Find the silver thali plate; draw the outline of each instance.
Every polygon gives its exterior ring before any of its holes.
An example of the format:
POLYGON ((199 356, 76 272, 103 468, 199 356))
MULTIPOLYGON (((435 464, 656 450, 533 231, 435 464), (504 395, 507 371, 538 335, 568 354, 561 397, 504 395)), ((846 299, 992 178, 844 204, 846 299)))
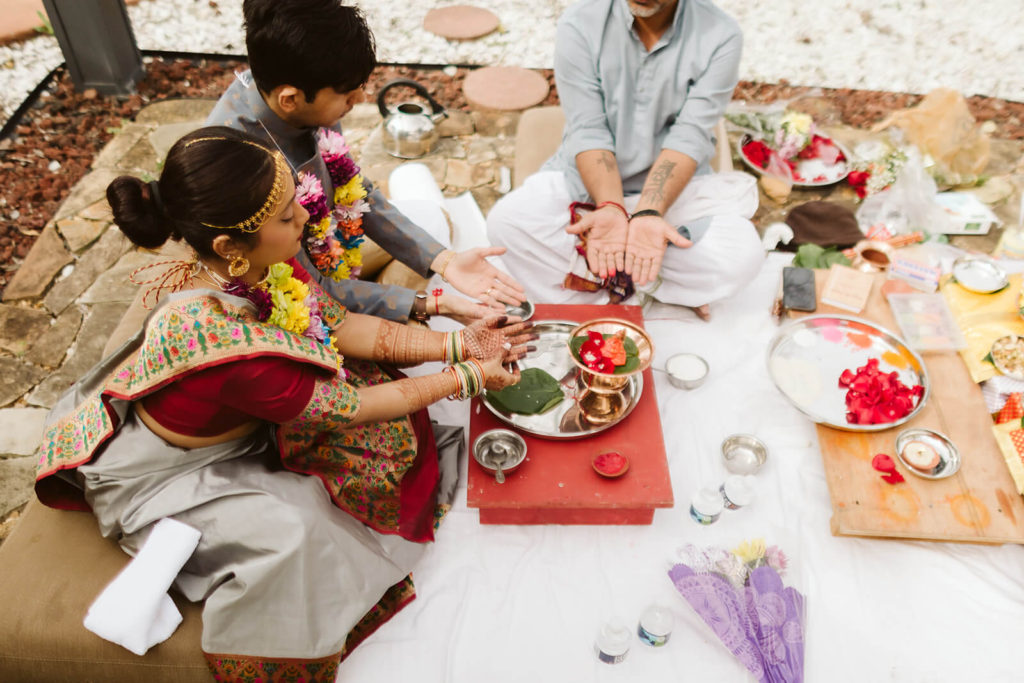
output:
POLYGON ((863 319, 841 316, 819 315, 801 318, 780 329, 770 343, 767 356, 769 374, 779 390, 797 409, 816 422, 837 429, 855 432, 883 431, 905 423, 913 418, 925 404, 930 394, 930 385, 926 369, 920 356, 892 332, 863 319), (846 421, 846 388, 839 387, 839 378, 843 371, 864 366, 869 358, 879 358, 879 369, 884 372, 896 371, 901 382, 909 387, 919 384, 924 387, 923 395, 908 415, 894 422, 879 424, 852 424, 846 421))
POLYGON ((954 262, 952 270, 955 279, 963 287, 971 292, 986 294, 998 292, 1006 288, 1009 282, 1006 272, 993 260, 986 257, 972 255, 959 258, 954 262))
POLYGON ((585 420, 576 402, 577 382, 580 370, 570 359, 568 344, 570 334, 580 323, 571 321, 550 320, 537 322, 531 331, 540 337, 533 343, 538 349, 519 362, 520 369, 537 368, 544 370, 560 382, 565 397, 562 402, 543 414, 535 415, 523 415, 499 410, 486 400, 486 391, 481 403, 501 421, 523 432, 543 438, 565 440, 584 438, 609 429, 623 420, 631 413, 639 401, 643 390, 643 372, 631 375, 623 394, 626 404, 621 413, 615 420, 601 424, 591 424, 585 420))

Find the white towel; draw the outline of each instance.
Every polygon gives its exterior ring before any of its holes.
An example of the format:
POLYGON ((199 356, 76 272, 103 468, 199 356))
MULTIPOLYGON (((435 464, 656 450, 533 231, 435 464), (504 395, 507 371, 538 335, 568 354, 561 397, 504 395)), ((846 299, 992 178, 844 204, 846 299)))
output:
POLYGON ((198 545, 201 534, 197 529, 166 517, 158 522, 138 554, 102 592, 90 607, 84 621, 84 626, 101 637, 124 647, 137 655, 144 655, 149 648, 167 639, 182 621, 182 617, 167 592, 178 573, 198 545))

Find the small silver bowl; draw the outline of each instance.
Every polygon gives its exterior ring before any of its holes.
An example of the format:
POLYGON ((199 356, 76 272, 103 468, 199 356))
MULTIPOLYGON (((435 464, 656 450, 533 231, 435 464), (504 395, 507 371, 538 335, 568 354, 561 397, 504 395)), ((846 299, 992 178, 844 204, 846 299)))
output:
POLYGON ((961 468, 961 456, 955 444, 945 435, 935 431, 921 428, 910 428, 902 431, 898 434, 895 444, 896 455, 900 462, 914 475, 928 479, 940 479, 952 476, 961 468), (914 442, 918 442, 932 449, 938 458, 937 462, 932 468, 922 469, 914 465, 905 455, 906 449, 914 442))
POLYGON ((766 462, 768 455, 768 450, 764 443, 754 436, 747 434, 735 434, 726 438, 721 445, 721 450, 724 463, 728 471, 735 474, 756 474, 766 462))
POLYGON ((695 389, 702 385, 709 373, 709 365, 706 360, 696 354, 688 353, 680 353, 672 356, 666 361, 665 371, 669 378, 670 383, 675 387, 680 389, 689 390, 695 389), (683 363, 687 363, 692 364, 692 360, 696 360, 699 365, 703 368, 703 372, 698 376, 692 376, 692 372, 686 375, 678 374, 681 369, 677 367, 676 372, 672 372, 673 365, 679 366, 683 363))
POLYGON ((524 321, 528 320, 532 318, 535 310, 533 302, 525 300, 518 305, 506 305, 505 313, 510 316, 518 316, 524 321))
POLYGON ((504 429, 493 429, 479 435, 473 445, 473 456, 476 462, 486 471, 496 478, 498 483, 504 483, 505 474, 513 472, 525 461, 527 453, 527 447, 523 438, 514 432, 504 429))

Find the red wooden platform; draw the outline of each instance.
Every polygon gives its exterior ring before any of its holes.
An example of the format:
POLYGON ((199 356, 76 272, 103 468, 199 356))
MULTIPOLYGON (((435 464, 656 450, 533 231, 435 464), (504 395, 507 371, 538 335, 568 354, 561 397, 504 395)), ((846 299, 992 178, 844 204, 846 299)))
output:
MULTIPOLYGON (((604 432, 580 440, 550 440, 519 432, 528 445, 527 460, 501 484, 497 484, 491 475, 469 457, 468 506, 479 510, 481 524, 651 524, 655 507, 673 507, 673 497, 652 372, 649 368, 644 374, 644 386, 640 402, 626 419, 604 432), (616 479, 605 479, 592 470, 591 459, 595 454, 612 450, 621 452, 630 459, 629 472, 616 479)), ((601 317, 619 317, 643 326, 641 308, 635 306, 548 305, 536 305, 535 320, 566 320, 582 322, 601 317)), ((509 428, 475 398, 471 407, 470 448, 480 433, 493 428, 509 428)))

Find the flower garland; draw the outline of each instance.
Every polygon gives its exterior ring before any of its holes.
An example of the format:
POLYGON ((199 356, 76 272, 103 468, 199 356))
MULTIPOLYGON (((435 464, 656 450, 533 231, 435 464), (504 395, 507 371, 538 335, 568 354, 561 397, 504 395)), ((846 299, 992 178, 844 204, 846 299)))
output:
POLYGON ((257 320, 278 326, 287 331, 314 339, 337 351, 334 340, 320 314, 319 303, 306 284, 294 277, 292 267, 284 263, 278 263, 269 268, 267 277, 258 285, 250 285, 237 278, 221 287, 225 293, 248 299, 257 308, 257 320))
POLYGON ((332 130, 320 129, 317 134, 318 150, 326 165, 333 188, 333 212, 330 207, 321 182, 313 173, 300 172, 296 190, 297 199, 310 215, 306 225, 306 240, 311 259, 319 270, 336 281, 357 278, 362 268, 361 242, 363 242, 362 215, 371 209, 365 200, 366 194, 359 168, 348 155, 349 149, 343 136, 332 130), (335 220, 332 230, 332 213, 335 220))

